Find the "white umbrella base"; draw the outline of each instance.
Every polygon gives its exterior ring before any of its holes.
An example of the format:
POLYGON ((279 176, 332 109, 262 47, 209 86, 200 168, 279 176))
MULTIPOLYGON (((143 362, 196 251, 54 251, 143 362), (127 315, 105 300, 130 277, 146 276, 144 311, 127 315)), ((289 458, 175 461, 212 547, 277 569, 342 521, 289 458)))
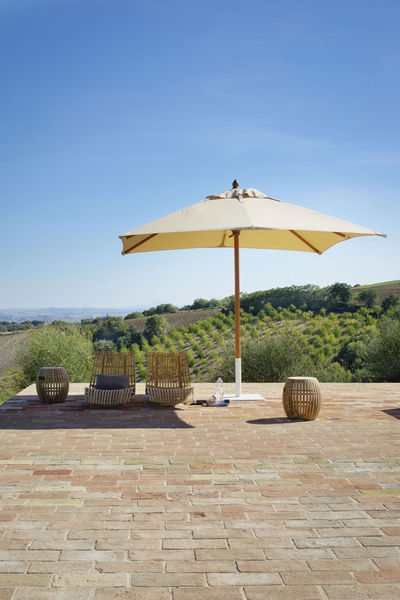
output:
MULTIPOLYGON (((224 400, 233 401, 265 401, 264 397, 257 393, 247 394, 242 394, 242 377, 241 362, 241 358, 235 357, 235 394, 224 394, 224 400)), ((238 332, 240 329, 239 325, 238 332)))

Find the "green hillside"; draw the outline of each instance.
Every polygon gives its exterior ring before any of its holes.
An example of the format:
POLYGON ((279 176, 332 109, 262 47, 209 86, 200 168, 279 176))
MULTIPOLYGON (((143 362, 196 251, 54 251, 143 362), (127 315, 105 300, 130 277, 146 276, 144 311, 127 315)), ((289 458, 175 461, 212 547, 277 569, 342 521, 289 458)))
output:
MULTIPOLYGON (((208 309, 180 310, 172 313, 164 313, 164 315, 171 327, 178 328, 182 326, 186 327, 201 320, 220 312, 220 309, 216 308, 210 308, 208 309)), ((125 319, 128 325, 134 325, 137 329, 139 331, 143 332, 148 318, 144 316, 142 317, 138 317, 134 319, 125 319)))
MULTIPOLYGON (((357 356, 351 357, 351 352, 355 352, 357 344, 365 344, 376 329, 378 318, 367 309, 362 308, 353 313, 346 312, 342 314, 329 313, 316 315, 311 311, 303 311, 299 309, 272 309, 268 313, 256 316, 241 312, 241 332, 243 345, 250 341, 262 341, 270 337, 287 336, 296 339, 312 359, 321 380, 333 378, 349 382, 352 378, 351 369, 355 370, 361 367, 361 361, 357 356)), ((187 351, 193 375, 195 381, 214 381, 224 365, 224 354, 231 351, 233 365, 234 315, 220 312, 189 325, 170 329, 161 336, 154 335, 150 340, 143 340, 141 346, 137 343, 133 345, 138 366, 139 376, 145 377, 146 354, 150 351, 187 351)))
POLYGON ((366 285, 356 286, 353 288, 353 292, 356 297, 359 293, 365 290, 369 290, 373 289, 376 290, 379 299, 382 300, 387 297, 391 294, 395 294, 400 296, 400 280, 396 280, 392 281, 366 285))
MULTIPOLYGON (((376 294, 373 286, 355 287, 339 283, 323 288, 311 285, 272 289, 241 295, 241 331, 245 361, 247 347, 265 344, 270 340, 292 340, 296 342, 297 351, 307 356, 308 368, 322 380, 337 380, 346 381, 367 379, 367 375, 363 371, 364 351, 371 339, 378 335, 380 323, 397 314, 400 295, 394 291, 396 282, 387 282, 374 287, 380 288, 381 295, 376 294)), ((159 305, 163 314, 158 314, 157 307, 152 308, 150 317, 140 317, 112 323, 113 333, 104 326, 94 332, 94 339, 98 349, 111 349, 110 342, 119 350, 125 348, 135 351, 139 378, 145 378, 146 358, 149 351, 188 352, 193 378, 197 381, 212 381, 221 373, 226 378, 232 378, 234 327, 233 298, 229 297, 221 301, 222 308, 177 311, 164 314, 165 305, 159 305)))
MULTIPOLYGON (((283 381, 289 373, 315 375, 322 381, 400 381, 400 280, 365 286, 351 286, 342 282, 323 288, 311 285, 271 289, 241 295, 241 328, 244 381, 283 381), (377 355, 382 340, 388 345, 377 355)), ((136 358, 138 380, 145 380, 147 355, 150 351, 187 352, 193 381, 213 381, 221 374, 226 381, 233 380, 234 351, 233 346, 235 321, 232 296, 220 301, 196 300, 196 305, 209 306, 201 309, 188 306, 183 311, 165 312, 171 305, 161 305, 145 311, 150 315, 133 318, 111 317, 83 320, 81 325, 58 322, 19 333, 4 334, 0 336, 0 376, 15 367, 14 346, 18 340, 35 338, 36 348, 45 343, 40 337, 49 328, 55 331, 52 340, 56 354, 52 357, 53 348, 45 348, 46 361, 68 366, 68 360, 72 360, 76 381, 87 380, 92 351, 134 351, 136 358), (57 334, 61 339, 70 336, 72 341, 65 355, 58 354, 57 334), (77 351, 79 345, 84 348, 86 369, 79 370, 77 351)), ((35 356, 30 356, 30 374, 8 375, 6 379, 0 379, 0 399, 5 399, 33 380, 40 365, 35 363, 35 356)))

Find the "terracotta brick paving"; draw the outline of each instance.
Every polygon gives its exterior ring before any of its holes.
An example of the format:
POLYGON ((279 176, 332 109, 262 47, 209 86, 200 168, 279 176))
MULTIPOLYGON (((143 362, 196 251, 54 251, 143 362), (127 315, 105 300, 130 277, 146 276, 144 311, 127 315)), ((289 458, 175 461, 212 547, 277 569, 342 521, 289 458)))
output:
MULTIPOLYGON (((315 422, 296 422, 285 419, 281 402, 282 384, 250 384, 245 391, 258 391, 268 399, 264 402, 232 403, 229 408, 179 407, 175 410, 149 406, 143 394, 124 410, 95 410, 85 408, 81 384, 72 384, 67 403, 50 406, 39 404, 32 386, 0 407, 0 600, 45 599, 100 600, 317 600, 400 599, 400 384, 322 384, 323 409, 315 422)), ((212 386, 197 384, 196 399, 211 397, 212 386)))

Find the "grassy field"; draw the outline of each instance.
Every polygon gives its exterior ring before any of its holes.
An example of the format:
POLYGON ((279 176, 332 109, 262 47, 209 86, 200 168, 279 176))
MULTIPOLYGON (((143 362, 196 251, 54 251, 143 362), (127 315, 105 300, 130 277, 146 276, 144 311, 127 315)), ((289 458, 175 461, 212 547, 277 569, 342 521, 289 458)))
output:
POLYGON ((10 333, 4 333, 0 334, 0 378, 4 377, 7 372, 12 369, 17 369, 18 366, 14 357, 14 351, 15 345, 17 341, 22 340, 29 334, 25 331, 10 333))
POLYGON ((358 286, 352 289, 356 298, 361 291, 366 290, 375 289, 378 294, 379 301, 381 301, 388 296, 393 293, 400 295, 400 280, 394 280, 392 281, 379 283, 366 285, 362 286, 358 286))
POLYGON ((22 387, 19 376, 15 374, 19 367, 14 356, 14 349, 17 342, 25 339, 28 334, 27 330, 22 332, 4 333, 0 333, 0 404, 19 392, 22 387))

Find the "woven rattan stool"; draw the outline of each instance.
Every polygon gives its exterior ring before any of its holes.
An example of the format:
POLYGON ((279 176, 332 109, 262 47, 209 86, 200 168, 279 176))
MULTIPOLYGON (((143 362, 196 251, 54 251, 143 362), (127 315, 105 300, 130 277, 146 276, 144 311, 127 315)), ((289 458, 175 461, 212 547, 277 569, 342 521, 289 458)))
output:
POLYGON ((64 402, 67 398, 69 387, 69 381, 67 373, 64 367, 43 367, 40 368, 36 382, 36 387, 38 396, 41 402, 48 403, 55 403, 64 402))
POLYGON ((319 383, 317 379, 313 377, 289 377, 284 386, 282 399, 285 412, 289 419, 316 420, 321 407, 321 393, 319 383))

